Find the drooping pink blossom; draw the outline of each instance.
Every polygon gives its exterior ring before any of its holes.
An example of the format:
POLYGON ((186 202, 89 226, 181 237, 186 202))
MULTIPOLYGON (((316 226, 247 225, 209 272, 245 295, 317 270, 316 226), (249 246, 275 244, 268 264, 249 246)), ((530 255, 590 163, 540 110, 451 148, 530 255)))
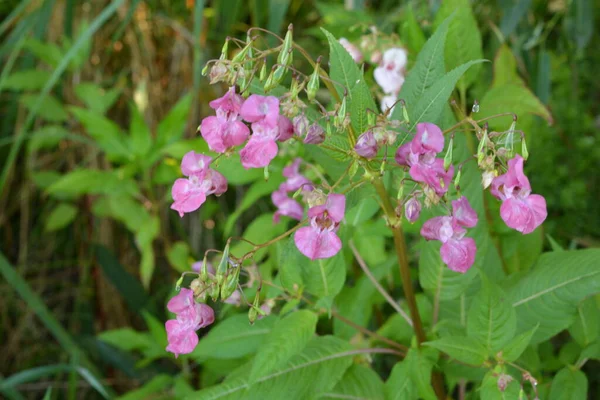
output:
POLYGON ((297 157, 292 163, 284 168, 282 174, 288 179, 279 187, 287 192, 294 192, 301 188, 307 190, 311 190, 311 181, 303 175, 301 174, 299 170, 302 159, 297 157))
POLYGON ((301 221, 304 213, 304 209, 299 202, 289 197, 286 191, 280 187, 281 188, 272 193, 271 197, 273 202, 277 209, 273 216, 273 221, 278 224, 281 216, 287 216, 291 218, 296 220, 301 221))
POLYGON ((174 353, 176 357, 180 354, 186 354, 191 353, 198 343, 197 330, 207 326, 214 322, 214 312, 211 307, 205 304, 195 302, 192 289, 182 288, 179 294, 172 298, 167 305, 168 310, 176 314, 176 320, 168 320, 165 324, 168 342, 167 351, 174 353))
POLYGON ((315 122, 309 126, 306 136, 304 138, 304 144, 320 144, 324 142, 325 138, 325 132, 323 128, 319 124, 315 122))
POLYGON ((279 107, 279 99, 274 96, 264 96, 253 94, 246 99, 241 108, 240 114, 245 121, 252 123, 263 122, 273 127, 278 124, 280 110, 279 107))
POLYGON ((476 246, 475 241, 471 238, 465 237, 467 227, 473 227, 477 224, 478 218, 475 212, 470 205, 466 197, 463 196, 459 199, 452 202, 453 212, 451 216, 440 216, 432 218, 424 223, 421 230, 421 235, 427 240, 436 240, 441 242, 440 254, 443 262, 452 270, 457 272, 464 273, 473 265, 476 253, 476 246))
POLYGON ((405 50, 401 48, 390 48, 384 52, 381 65, 376 68, 374 72, 374 77, 376 81, 381 87, 386 94, 398 94, 404 82, 404 72, 407 61, 407 54, 405 50))
POLYGON ((365 158, 370 159, 374 158, 377 154, 379 147, 372 130, 367 130, 358 137, 356 144, 354 148, 357 154, 365 158))
POLYGON ((421 210, 421 205, 420 201, 415 197, 417 196, 412 196, 405 204, 405 215, 408 221, 413 223, 419 218, 421 210))
POLYGON ((223 153, 233 147, 243 144, 246 140, 250 132, 247 126, 241 120, 240 114, 242 107, 243 99, 240 95, 235 93, 235 87, 231 87, 225 95, 218 99, 214 100, 209 103, 212 108, 216 110, 216 116, 210 116, 203 119, 200 126, 200 130, 201 134, 208 144, 211 150, 219 153, 223 153))
POLYGON ((209 103, 210 107, 216 111, 218 117, 228 119, 233 118, 237 118, 241 110, 242 104, 245 102, 242 96, 236 93, 235 86, 231 86, 225 95, 220 98, 214 100, 209 103))
POLYGON ((516 155, 514 158, 508 161, 508 172, 493 179, 490 190, 493 195, 502 201, 500 212, 501 217, 509 227, 514 229, 524 234, 530 233, 543 223, 547 216, 546 202, 543 196, 531 194, 531 187, 528 178, 524 175, 523 170, 524 159, 520 155, 516 155))
POLYGON ((344 48, 351 56, 353 60, 357 63, 361 62, 363 58, 363 55, 361 51, 353 44, 346 39, 346 38, 343 37, 339 39, 339 42, 344 48))
POLYGON ((345 196, 340 194, 330 194, 324 204, 311 207, 308 212, 310 226, 299 228, 294 235, 294 240, 297 247, 300 252, 312 260, 334 257, 341 250, 342 244, 340 239, 336 233, 343 218, 345 213, 345 196))

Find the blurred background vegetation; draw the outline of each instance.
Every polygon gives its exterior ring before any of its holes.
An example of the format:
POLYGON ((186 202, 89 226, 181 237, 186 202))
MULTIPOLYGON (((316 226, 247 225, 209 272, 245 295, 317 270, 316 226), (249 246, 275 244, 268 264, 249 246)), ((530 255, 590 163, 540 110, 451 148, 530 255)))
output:
MULTIPOLYGON (((349 0, 144 0, 5 0, 0 3, 0 169, 0 267, 5 279, 0 282, 0 387, 7 397, 41 398, 50 385, 61 398, 97 397, 96 390, 144 398, 166 387, 183 394, 191 384, 209 384, 220 378, 218 370, 228 368, 227 360, 218 361, 203 369, 200 379, 190 375, 196 365, 186 365, 181 379, 170 380, 180 370, 156 343, 163 343, 164 302, 177 278, 204 249, 222 245, 224 235, 241 234, 257 215, 272 209, 268 195, 278 182, 262 185, 262 189, 250 191, 248 184, 262 176, 262 170, 227 175, 235 189, 220 198, 210 198, 200 212, 182 220, 170 208, 170 185, 178 176, 178 162, 188 150, 205 148, 195 131, 201 119, 209 113, 208 102, 223 93, 223 87, 211 87, 200 73, 205 61, 218 57, 226 36, 245 37, 248 27, 259 26, 281 34, 291 21, 297 40, 315 57, 328 51, 320 27, 355 41, 372 24, 385 33, 397 33, 415 59, 421 30, 428 36, 441 1, 349 0), (117 328, 132 328, 124 350, 98 339, 102 332, 117 328), (20 383, 1 379, 29 370, 20 383), (150 330, 144 337, 134 332, 150 330), (45 371, 34 368, 51 364, 45 371)), ((548 199, 549 216, 543 232, 565 247, 598 247, 600 238, 600 87, 597 71, 600 60, 599 6, 591 0, 492 0, 471 2, 482 34, 485 58, 493 60, 502 42, 507 43, 516 57, 519 76, 552 113, 553 125, 538 117, 524 118, 519 127, 526 130, 531 157, 526 167, 534 190, 548 199)), ((488 63, 467 95, 470 103, 488 87, 493 75, 488 63)), ((591 387, 598 384, 599 376, 590 379, 591 387)))

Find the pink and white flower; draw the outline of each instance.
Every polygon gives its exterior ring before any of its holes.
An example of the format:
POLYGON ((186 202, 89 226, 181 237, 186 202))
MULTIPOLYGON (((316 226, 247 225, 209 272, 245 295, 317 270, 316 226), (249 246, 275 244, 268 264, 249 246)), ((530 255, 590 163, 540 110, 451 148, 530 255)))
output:
POLYGON ((363 55, 361 51, 353 44, 346 39, 346 38, 343 37, 339 39, 339 42, 344 48, 351 56, 353 60, 357 63, 360 63, 363 59, 363 55))
POLYGON ((502 201, 500 212, 501 217, 509 227, 514 229, 524 234, 530 233, 543 223, 547 216, 546 200, 541 195, 531 194, 531 186, 528 179, 523 172, 524 159, 520 155, 516 155, 514 158, 508 161, 508 172, 493 179, 490 190, 495 197, 502 201))
POLYGON ((381 87, 385 94, 398 94, 405 80, 404 75, 407 62, 407 51, 401 48, 390 48, 384 52, 381 65, 376 68, 374 72, 374 77, 376 81, 381 87))

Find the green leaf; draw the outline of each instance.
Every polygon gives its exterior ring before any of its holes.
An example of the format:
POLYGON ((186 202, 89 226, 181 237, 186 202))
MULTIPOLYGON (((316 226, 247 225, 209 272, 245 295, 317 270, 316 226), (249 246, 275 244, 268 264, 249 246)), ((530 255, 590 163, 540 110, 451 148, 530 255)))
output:
POLYGON ((509 46, 504 43, 497 51, 494 59, 493 72, 493 80, 492 87, 500 87, 509 84, 525 85, 523 79, 519 76, 517 68, 517 61, 509 46))
MULTIPOLYGON (((432 85, 435 82, 443 77, 445 73, 444 62, 444 47, 451 18, 451 16, 439 26, 431 37, 425 44, 422 50, 418 55, 414 66, 409 73, 400 91, 399 97, 405 100, 409 110, 413 108, 417 102, 432 85)), ((392 119, 398 120, 402 119, 402 112, 401 107, 396 107, 392 115, 392 119)))
MULTIPOLYGON (((418 54, 421 50, 426 42, 425 36, 416 18, 413 8, 412 3, 409 3, 406 9, 406 13, 402 21, 400 36, 406 44, 409 52, 409 54, 418 54)), ((442 68, 442 73, 444 72, 442 68)))
MULTIPOLYGON (((260 244, 265 243, 269 240, 284 232, 285 228, 284 224, 275 224, 273 221, 273 216, 272 212, 267 214, 263 214, 254 219, 246 229, 243 235, 244 239, 248 240, 256 244, 260 244)), ((231 253, 238 257, 242 256, 253 249, 253 246, 246 242, 239 241, 231 247, 231 253)), ((263 248, 256 252, 254 258, 257 261, 261 260, 266 254, 267 249, 263 248)))
POLYGON ((189 93, 180 99, 171 109, 167 115, 160 122, 157 129, 156 145, 158 148, 162 148, 181 139, 184 133, 190 108, 192 96, 189 93))
POLYGON ((532 338, 532 343, 538 343, 551 337, 572 324, 575 319, 577 306, 584 298, 597 292, 600 285, 600 250, 596 249, 545 253, 540 258, 531 271, 506 291, 517 313, 518 331, 524 331, 530 329, 539 322, 540 326, 532 338))
POLYGON ((538 326, 536 325, 535 327, 529 330, 518 335, 504 346, 502 352, 502 359, 509 362, 512 362, 518 359, 525 350, 529 344, 538 326))
POLYGON ((444 352, 453 358, 461 362, 476 366, 482 365, 487 358, 487 352, 485 347, 480 342, 469 337, 462 337, 456 336, 454 337, 446 337, 433 341, 424 343, 424 345, 432 347, 444 352))
POLYGON ((350 55, 332 34, 322 28, 328 40, 330 48, 330 78, 339 84, 334 85, 341 99, 344 95, 344 87, 348 94, 347 101, 350 112, 352 125, 357 135, 365 131, 367 127, 367 109, 374 111, 378 109, 371 94, 362 72, 358 67, 350 55))
POLYGON ((411 371, 409 363, 405 361, 406 362, 399 362, 395 364, 389 377, 385 384, 385 400, 410 400, 417 399, 417 389, 411 378, 411 371))
POLYGON ((568 6, 568 14, 565 20, 565 27, 570 39, 576 43, 578 50, 582 50, 586 47, 590 40, 594 31, 594 8, 592 0, 575 0, 568 6))
POLYGON ((346 372, 343 377, 333 389, 319 398, 321 399, 359 399, 380 400, 384 399, 383 391, 384 385, 378 374, 368 366, 360 364, 353 364, 346 372))
POLYGON ((252 383, 256 382, 256 379, 282 366, 293 356, 301 351, 314 336, 318 318, 316 314, 307 310, 302 310, 290 314, 277 322, 271 331, 267 336, 264 344, 260 347, 254 360, 250 374, 249 381, 252 383))
POLYGON ((221 321, 212 328, 207 335, 200 339, 199 344, 191 355, 192 358, 201 360, 206 358, 227 359, 233 359, 243 357, 253 353, 257 350, 271 331, 276 321, 275 316, 269 316, 256 321, 254 325, 250 325, 247 315, 243 314, 237 314, 223 321, 221 321))
POLYGON ((506 387, 505 391, 501 391, 498 387, 499 374, 493 371, 489 371, 484 378, 480 388, 480 392, 481 400, 513 400, 519 398, 520 387, 517 381, 513 379, 506 387))
POLYGON ((332 298, 339 293, 344 284, 346 272, 345 262, 342 252, 329 259, 320 259, 312 261, 298 251, 292 237, 284 243, 279 262, 280 272, 280 277, 283 287, 294 293, 301 288, 318 297, 328 297, 332 298))
POLYGON ((153 241, 157 238, 160 230, 160 221, 158 217, 152 216, 144 221, 138 228, 135 235, 135 241, 137 246, 141 253, 140 276, 143 284, 145 288, 149 288, 150 282, 154 271, 155 261, 154 251, 152 245, 153 241))
POLYGON ((412 124, 411 130, 420 122, 430 122, 434 123, 438 121, 460 77, 472 66, 483 62, 486 60, 473 60, 459 66, 447 73, 440 79, 434 82, 423 94, 413 108, 409 108, 409 117, 412 124))
POLYGON ((598 340, 600 336, 600 312, 596 298, 592 296, 581 302, 578 306, 576 319, 569 329, 569 332, 578 344, 584 347, 598 340))
POLYGON ((129 129, 129 135, 130 147, 133 154, 139 156, 143 156, 147 154, 151 147, 153 138, 149 128, 145 121, 143 116, 134 102, 130 104, 131 121, 129 129))
POLYGON ((164 374, 160 374, 155 376, 147 382, 141 387, 137 389, 129 391, 124 395, 117 398, 117 400, 139 400, 153 398, 160 398, 159 394, 165 392, 168 387, 172 384, 173 377, 164 374))
POLYGON ((50 195, 63 195, 77 197, 86 194, 119 194, 123 193, 133 195, 137 195, 139 192, 135 182, 127 178, 123 178, 115 171, 83 169, 79 169, 68 173, 49 186, 47 190, 50 195))
POLYGON ((141 350, 154 345, 154 342, 147 333, 139 332, 131 328, 122 328, 120 329, 115 329, 102 332, 98 335, 98 339, 118 348, 126 351, 141 350))
POLYGON ((586 376, 583 372, 566 367, 560 370, 553 379, 550 389, 549 400, 587 400, 588 385, 588 381, 586 376))
POLYGON ((69 224, 73 221, 77 214, 77 208, 71 204, 65 203, 59 203, 52 211, 48 217, 45 224, 45 228, 46 232, 52 232, 63 228, 69 224))
POLYGON ((437 359, 437 352, 432 349, 423 348, 421 349, 411 348, 408 353, 404 361, 408 365, 408 369, 410 372, 411 382, 417 387, 419 398, 426 400, 436 400, 437 398, 431 383, 431 374, 434 364, 437 359))
POLYGON ((84 82, 75 86, 74 91, 78 98, 93 112, 99 114, 104 114, 115 102, 120 94, 120 89, 116 88, 110 89, 108 90, 103 88, 96 84, 88 82, 84 82))
POLYGON ((1 90, 7 89, 17 91, 30 91, 42 89, 50 77, 50 73, 48 71, 33 69, 26 70, 22 70, 14 72, 5 79, 4 84, 1 90))
POLYGON ((419 281, 422 287, 433 294, 433 296, 442 300, 450 300, 459 297, 468 287, 477 273, 475 268, 471 268, 467 273, 463 274, 450 270, 443 262, 440 255, 440 245, 438 242, 421 240, 421 252, 419 260, 419 281))
POLYGON ((356 355, 358 351, 350 350, 346 342, 331 336, 324 336, 312 339, 303 351, 290 359, 285 365, 257 379, 255 384, 250 384, 247 378, 240 376, 247 369, 243 367, 239 375, 227 380, 222 384, 196 392, 187 398, 191 400, 196 399, 208 400, 249 398, 247 399, 275 399, 300 400, 314 398, 330 391, 342 377, 352 363, 352 357, 356 355))
POLYGON ((69 136, 71 132, 59 125, 46 125, 31 133, 31 137, 28 143, 28 152, 45 149, 55 149, 61 141, 69 136))
MULTIPOLYGON (((263 169, 257 168, 247 169, 240 168, 240 159, 238 154, 224 159, 220 159, 217 164, 213 168, 224 175, 227 179, 228 183, 232 185, 241 185, 260 180, 264 180, 264 176, 263 169)), ((204 143, 207 143, 203 140, 204 143)))
POLYGON ((178 241, 173 244, 167 251, 167 258, 172 267, 176 270, 180 272, 185 272, 190 270, 190 249, 187 243, 182 241, 178 241))
MULTIPOLYGON (((38 116, 47 121, 52 122, 65 122, 68 118, 68 114, 61 103, 54 96, 48 95, 42 101, 38 115, 38 116)), ((39 94, 22 94, 19 98, 19 102, 31 113, 35 104, 39 101, 39 94)))
POLYGON ((467 317, 467 334, 469 338, 473 338, 484 345, 487 350, 488 357, 503 348, 503 346, 513 338, 516 331, 516 313, 514 309, 503 291, 496 285, 491 282, 482 274, 482 286, 480 291, 474 298, 467 317))
POLYGON ((61 61, 65 56, 60 48, 57 44, 50 42, 43 42, 37 39, 33 38, 28 38, 24 45, 24 49, 28 50, 38 58, 49 66, 55 68, 59 65, 61 61))
POLYGON ((499 26, 500 30, 505 38, 510 36, 513 33, 521 19, 526 15, 529 10, 531 6, 531 0, 515 0, 510 2, 503 7, 504 14, 499 26))
POLYGON ((106 153, 107 157, 111 160, 119 161, 124 160, 129 160, 132 158, 130 150, 127 145, 126 137, 118 125, 102 115, 91 110, 75 107, 70 107, 70 110, 81 123, 85 127, 86 131, 106 153))
MULTIPOLYGON (((446 20, 449 16, 453 16, 448 30, 448 34, 445 46, 445 63, 448 70, 453 69, 472 60, 477 60, 483 58, 481 35, 471 8, 470 0, 446 0, 441 3, 441 6, 436 15, 434 26, 446 20)), ((466 71, 464 76, 460 79, 459 86, 462 90, 466 90, 477 78, 480 65, 475 65, 472 69, 466 71)))
POLYGON ((512 230, 510 232, 499 234, 500 246, 502 252, 502 256, 508 271, 511 273, 528 270, 541 255, 543 247, 543 233, 541 229, 538 229, 533 232, 525 235, 519 232, 512 230))

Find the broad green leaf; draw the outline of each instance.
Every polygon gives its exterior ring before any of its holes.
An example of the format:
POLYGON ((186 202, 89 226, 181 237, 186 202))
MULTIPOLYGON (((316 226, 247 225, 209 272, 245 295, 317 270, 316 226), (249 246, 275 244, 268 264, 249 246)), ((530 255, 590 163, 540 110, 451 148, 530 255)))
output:
POLYGON ((507 294, 517 312, 518 330, 523 331, 530 329, 538 323, 539 327, 532 339, 532 343, 538 343, 551 337, 572 324, 576 315, 576 308, 580 301, 590 295, 597 293, 600 282, 600 250, 596 249, 545 253, 540 258, 531 271, 507 290, 507 294))
POLYGON ((233 229, 234 225, 242 214, 245 211, 252 206, 255 205, 258 200, 267 195, 269 195, 276 190, 283 180, 279 175, 277 178, 273 176, 266 182, 256 182, 250 186, 244 195, 240 203, 236 206, 235 211, 228 216, 223 231, 224 237, 229 237, 233 229))
POLYGON ((445 74, 443 77, 433 83, 429 88, 425 90, 423 94, 412 108, 409 107, 409 116, 412 124, 411 131, 420 122, 430 122, 434 123, 438 122, 456 85, 460 77, 472 66, 483 62, 486 60, 473 60, 459 66, 445 74))
POLYGON ((317 315, 310 311, 306 310, 300 310, 292 313, 277 322, 271 331, 267 336, 264 343, 259 349, 255 357, 250 374, 250 382, 254 383, 256 379, 282 366, 293 356, 301 351, 314 336, 317 322, 317 315))
POLYGON ((367 366, 362 364, 353 364, 346 372, 342 378, 334 388, 319 399, 323 400, 328 399, 359 399, 380 400, 384 400, 384 385, 380 377, 374 370, 367 366))
POLYGON ((154 271, 155 261, 154 251, 152 245, 153 241, 157 238, 160 230, 160 221, 158 217, 152 216, 144 221, 137 229, 135 235, 135 241, 137 246, 141 253, 140 275, 143 285, 148 288, 154 271))
POLYGON ((92 111, 99 114, 105 114, 108 109, 114 104, 120 94, 120 88, 105 89, 96 84, 88 82, 84 82, 75 86, 74 91, 78 98, 92 111))
POLYGON ((319 297, 327 297, 332 298, 339 293, 344 284, 346 272, 345 262, 342 252, 329 259, 319 259, 312 261, 298 251, 292 237, 283 244, 279 262, 280 274, 281 282, 284 288, 294 293, 302 288, 309 293, 319 297))
POLYGON ((115 171, 83 169, 79 169, 62 176, 48 187, 48 193, 52 195, 63 195, 77 197, 86 194, 118 194, 123 193, 133 195, 137 195, 139 190, 135 182, 127 178, 123 178, 115 171))
POLYGON ((127 145, 126 137, 117 124, 100 114, 90 110, 77 107, 70 107, 70 110, 85 128, 87 133, 92 137, 105 152, 109 159, 118 161, 125 160, 130 160, 132 156, 131 152, 127 145))
POLYGON ((269 316, 256 321, 254 325, 250 325, 247 315, 243 314, 238 314, 216 324, 211 329, 207 335, 201 338, 198 345, 191 355, 192 358, 200 360, 207 358, 226 359, 233 359, 243 357, 256 351, 271 331, 276 320, 275 316, 269 316))
POLYGON ((418 391, 418 398, 421 398, 425 400, 436 400, 437 398, 431 383, 431 374, 434 364, 437 359, 437 352, 433 349, 422 348, 422 349, 411 348, 405 358, 404 363, 407 363, 411 378, 411 382, 415 385, 418 391))
POLYGON ((167 251, 167 258, 172 267, 176 270, 180 272, 185 272, 190 270, 190 249, 187 243, 182 241, 178 241, 173 244, 167 251))
POLYGON ((63 228, 69 224, 73 221, 77 214, 77 208, 71 204, 65 203, 59 203, 52 211, 48 217, 45 224, 45 230, 48 232, 52 232, 63 228))
POLYGON ((588 388, 588 380, 586 376, 583 372, 566 367, 560 370, 556 375, 552 381, 552 384, 550 388, 550 394, 548 398, 550 400, 585 400, 589 397, 587 396, 588 388))
POLYGON ((482 286, 480 291, 472 301, 472 304, 467 317, 467 334, 469 338, 473 338, 484 345, 488 355, 492 355, 499 350, 509 341, 513 338, 516 331, 516 313, 504 292, 496 285, 491 282, 482 273, 482 286))
POLYGON ((583 50, 586 47, 590 40, 594 31, 594 3, 590 0, 574 0, 568 7, 568 13, 565 19, 565 27, 570 39, 575 42, 579 51, 583 50))
POLYGON ((61 141, 69 136, 71 132, 59 125, 47 125, 33 132, 27 146, 29 152, 46 149, 55 149, 61 141))
POLYGON ((329 42, 330 50, 330 78, 338 84, 334 85, 341 99, 344 95, 344 91, 347 90, 347 94, 348 108, 350 112, 352 124, 357 135, 359 135, 367 129, 367 109, 375 111, 377 107, 371 95, 362 72, 358 67, 350 55, 332 34, 322 28, 329 42))
POLYGON ((509 84, 525 85, 523 79, 519 76, 517 68, 517 61, 510 48, 508 45, 504 44, 497 50, 493 63, 493 78, 492 87, 500 87, 509 84))
POLYGON ((224 159, 220 159, 216 165, 210 165, 216 170, 221 173, 226 177, 229 184, 234 185, 241 185, 260 180, 264 180, 264 174, 263 170, 258 168, 247 169, 240 168, 240 159, 238 154, 224 159))
POLYGON ((116 398, 118 400, 139 400, 153 398, 159 398, 161 394, 166 393, 167 388, 171 385, 173 381, 173 377, 164 374, 160 374, 155 376, 147 382, 141 387, 128 392, 124 395, 116 398))
POLYGON ((139 230, 141 226, 147 222, 151 218, 150 214, 142 204, 129 195, 125 194, 114 194, 98 200, 94 203, 93 212, 98 216, 107 217, 112 218, 123 223, 133 233, 139 230))
POLYGON ((153 346, 154 342, 147 333, 138 332, 131 328, 123 328, 119 329, 115 329, 102 332, 98 335, 98 339, 111 345, 126 351, 141 350, 147 347, 153 346))
POLYGON ((129 130, 129 136, 130 148, 134 155, 143 156, 147 154, 151 147, 153 138, 149 128, 145 121, 143 116, 135 103, 131 103, 130 107, 131 119, 129 130))
POLYGON ((511 273, 522 271, 527 271, 535 262, 539 257, 542 252, 543 244, 543 233, 541 229, 538 229, 533 232, 525 235, 513 230, 507 233, 499 234, 500 247, 502 251, 503 259, 507 269, 511 273))
POLYGON ((487 358, 487 352, 485 347, 480 343, 478 339, 474 339, 469 337, 457 337, 446 337, 433 341, 424 343, 424 345, 435 348, 447 354, 451 357, 461 362, 476 366, 482 365, 487 358))
POLYGON ((361 198, 357 205, 348 209, 345 216, 346 223, 353 226, 357 226, 367 221, 377 213, 380 209, 379 204, 375 198, 368 197, 370 198, 361 198))
POLYGON ((422 287, 429 292, 436 298, 443 300, 448 300, 455 299, 463 293, 471 283, 477 273, 475 268, 471 268, 467 273, 463 274, 450 270, 443 262, 440 255, 440 244, 435 241, 428 241, 422 240, 419 262, 419 281, 422 287))
MULTIPOLYGON (((400 343, 405 343, 410 344, 411 339, 414 335, 414 331, 413 327, 409 325, 405 318, 398 313, 396 313, 386 320, 386 321, 377 332, 380 335, 396 341, 400 343)), ((422 320, 426 329, 429 327, 433 312, 432 305, 428 297, 422 293, 418 293, 416 297, 417 306, 422 320)), ((400 307, 409 315, 410 313, 406 302, 401 302, 400 307)), ((394 264, 396 261, 394 257, 394 264)))
POLYGON ((600 360, 600 342, 594 342, 583 349, 577 361, 576 365, 583 365, 584 362, 590 359, 600 360))
MULTIPOLYGON (((61 103, 53 96, 49 95, 43 99, 37 115, 44 120, 52 122, 65 122, 68 118, 68 114, 61 103)), ((39 99, 39 94, 22 94, 19 98, 19 102, 25 106, 30 113, 34 106, 39 99)))
POLYGON ((569 329, 569 332, 579 345, 584 347, 598 340, 600 336, 600 311, 597 300, 593 295, 583 301, 578 306, 576 319, 569 329))
POLYGON ((531 341, 531 339, 537 329, 537 324, 535 327, 529 330, 518 335, 511 340, 503 347, 502 352, 502 359, 509 362, 512 362, 518 359, 525 350, 531 341))
MULTIPOLYGON (((444 62, 444 47, 451 18, 450 17, 439 26, 431 37, 425 44, 423 48, 418 55, 415 65, 410 71, 400 91, 399 98, 404 99, 409 110, 415 107, 417 102, 432 85, 435 82, 443 77, 445 73, 444 62)), ((396 107, 392 115, 392 119, 398 120, 402 119, 402 112, 401 107, 396 107)))
POLYGON ((400 36, 405 44, 406 44, 410 54, 418 54, 421 50, 426 42, 425 36, 417 20, 411 3, 409 3, 406 10, 401 26, 401 32, 400 36))
MULTIPOLYGON (((448 70, 453 69, 470 61, 481 59, 483 56, 481 35, 471 8, 470 0, 446 0, 441 3, 441 6, 436 15, 434 25, 440 24, 450 16, 454 16, 451 20, 445 45, 445 63, 448 70)), ((465 72, 458 85, 461 90, 466 90, 477 78, 480 67, 480 65, 475 65, 470 70, 465 72)))
POLYGON ((7 89, 17 91, 30 91, 42 89, 50 77, 50 72, 42 70, 32 69, 16 71, 7 77, 4 82, 4 86, 1 90, 7 89))
POLYGON ((284 22, 286 14, 290 4, 291 0, 268 0, 269 7, 268 8, 269 14, 267 29, 272 32, 279 33, 281 32, 283 22, 284 22))
MULTIPOLYGON (((244 239, 248 240, 256 244, 262 244, 284 232, 285 228, 284 224, 275 224, 273 221, 273 216, 272 212, 267 214, 263 214, 254 219, 246 229, 243 235, 244 239)), ((239 241, 231 247, 231 253, 238 257, 242 256, 253 249, 253 246, 246 242, 239 241)), ((266 254, 266 248, 256 251, 254 258, 257 261, 261 260, 266 254)))
POLYGON ((510 36, 513 33, 521 19, 526 15, 530 8, 532 1, 530 0, 514 0, 507 3, 503 3, 505 4, 503 8, 504 14, 499 27, 501 31, 505 38, 510 36))
POLYGON ((417 388, 411 378, 411 372, 409 363, 405 361, 396 363, 388 379, 385 384, 385 400, 410 400, 417 399, 417 388))
POLYGON ((221 399, 275 399, 300 400, 314 398, 331 391, 352 363, 352 359, 358 352, 350 349, 346 342, 331 336, 325 336, 312 339, 303 351, 289 360, 286 364, 278 369, 258 378, 252 386, 242 374, 248 369, 243 368, 239 375, 219 385, 199 391, 189 396, 188 399, 214 400, 221 399))
POLYGON ((58 45, 52 42, 43 42, 37 39, 33 38, 28 38, 24 44, 24 48, 34 54, 38 58, 49 66, 55 68, 59 65, 61 61, 65 56, 62 51, 58 45))
POLYGON ((190 94, 187 94, 180 99, 171 109, 167 115, 160 122, 157 129, 156 146, 161 149, 166 146, 182 138, 187 123, 187 119, 190 109, 191 100, 192 98, 190 94))
POLYGON ((493 371, 489 371, 484 378, 480 388, 480 392, 481 400, 511 400, 519 398, 520 387, 518 381, 513 379, 506 387, 505 391, 501 391, 498 387, 499 374, 493 371))

